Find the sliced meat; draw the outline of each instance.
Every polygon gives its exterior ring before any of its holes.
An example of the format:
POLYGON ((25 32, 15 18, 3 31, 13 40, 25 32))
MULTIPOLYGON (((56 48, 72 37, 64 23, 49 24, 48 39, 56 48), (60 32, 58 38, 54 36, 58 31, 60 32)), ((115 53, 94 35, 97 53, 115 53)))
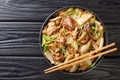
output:
POLYGON ((48 28, 46 30, 46 34, 49 35, 53 34, 57 29, 56 24, 55 26, 55 22, 49 22, 48 24, 48 28))
POLYGON ((71 31, 74 30, 75 26, 74 25, 74 20, 69 16, 68 16, 64 18, 61 23, 63 27, 71 31))

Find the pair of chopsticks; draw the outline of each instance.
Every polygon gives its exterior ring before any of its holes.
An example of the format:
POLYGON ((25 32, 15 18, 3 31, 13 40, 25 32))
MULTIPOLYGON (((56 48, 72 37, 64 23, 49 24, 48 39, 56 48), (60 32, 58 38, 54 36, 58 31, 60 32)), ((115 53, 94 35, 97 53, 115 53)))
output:
POLYGON ((110 49, 106 51, 100 52, 101 51, 111 47, 115 45, 115 43, 111 43, 111 44, 105 46, 96 50, 90 52, 84 55, 73 59, 66 62, 60 64, 52 67, 45 70, 44 71, 45 74, 59 70, 63 69, 69 66, 73 65, 84 62, 84 61, 98 57, 112 52, 117 50, 117 48, 110 49), (93 54, 95 55, 92 56, 88 56, 91 55, 93 54), (98 54, 94 54, 95 53, 96 53, 98 54), (98 53, 98 52, 99 52, 100 53, 98 53))

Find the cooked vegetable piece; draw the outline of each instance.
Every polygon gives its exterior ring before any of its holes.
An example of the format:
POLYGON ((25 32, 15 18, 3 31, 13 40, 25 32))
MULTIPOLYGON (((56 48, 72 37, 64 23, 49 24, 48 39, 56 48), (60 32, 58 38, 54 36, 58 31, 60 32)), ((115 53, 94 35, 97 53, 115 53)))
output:
POLYGON ((43 50, 44 52, 47 51, 48 48, 47 45, 43 45, 43 50))
POLYGON ((43 33, 42 40, 43 38, 42 42, 43 40, 42 45, 51 43, 55 38, 56 37, 51 37, 44 34, 43 33))
POLYGON ((71 15, 76 14, 76 12, 74 8, 71 8, 67 9, 68 10, 64 13, 67 15, 71 15))
POLYGON ((80 25, 82 25, 86 22, 91 18, 93 17, 93 14, 88 12, 89 11, 85 11, 81 17, 77 20, 77 23, 80 25))
POLYGON ((78 45, 76 41, 73 41, 71 44, 72 47, 76 50, 78 50, 78 45))
POLYGON ((48 60, 53 64, 54 64, 54 61, 52 55, 49 51, 45 51, 44 53, 48 60))
POLYGON ((48 44, 52 42, 55 38, 56 37, 52 37, 45 35, 47 34, 43 34, 42 37, 42 43, 43 51, 46 51, 47 49, 48 44))

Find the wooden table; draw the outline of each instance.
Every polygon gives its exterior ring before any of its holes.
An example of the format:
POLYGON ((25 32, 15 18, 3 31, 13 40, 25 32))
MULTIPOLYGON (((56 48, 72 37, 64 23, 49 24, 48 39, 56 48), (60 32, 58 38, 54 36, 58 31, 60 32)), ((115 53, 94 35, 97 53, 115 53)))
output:
POLYGON ((0 0, 0 80, 120 80, 120 51, 119 53, 120 47, 120 0, 63 0, 65 1, 59 0, 0 0), (109 43, 114 42, 116 42, 118 49, 119 50, 115 52, 105 56, 102 62, 93 70, 86 74, 81 76, 79 75, 71 75, 63 74, 59 72, 56 72, 45 75, 43 72, 43 70, 49 67, 48 63, 46 62, 41 53, 39 45, 39 33, 41 26, 45 20, 47 16, 57 9, 62 7, 69 6, 74 6, 72 5, 85 7, 95 12, 103 21, 107 30, 109 43))

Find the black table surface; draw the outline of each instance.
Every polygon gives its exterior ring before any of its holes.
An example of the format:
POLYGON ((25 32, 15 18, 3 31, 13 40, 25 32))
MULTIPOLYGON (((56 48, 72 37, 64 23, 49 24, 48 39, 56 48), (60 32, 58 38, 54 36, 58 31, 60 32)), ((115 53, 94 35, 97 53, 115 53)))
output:
POLYGON ((0 80, 120 80, 120 28, 120 0, 0 0, 0 80), (66 6, 81 6, 89 9, 96 13, 101 19, 103 21, 107 31, 108 39, 109 43, 115 42, 118 49, 116 52, 106 55, 103 60, 96 68, 89 72, 83 75, 72 75, 64 74, 58 71, 48 74, 47 75, 43 73, 43 70, 49 67, 50 67, 42 55, 39 45, 39 32, 42 25, 45 20, 51 13, 59 8, 64 7, 66 6))

